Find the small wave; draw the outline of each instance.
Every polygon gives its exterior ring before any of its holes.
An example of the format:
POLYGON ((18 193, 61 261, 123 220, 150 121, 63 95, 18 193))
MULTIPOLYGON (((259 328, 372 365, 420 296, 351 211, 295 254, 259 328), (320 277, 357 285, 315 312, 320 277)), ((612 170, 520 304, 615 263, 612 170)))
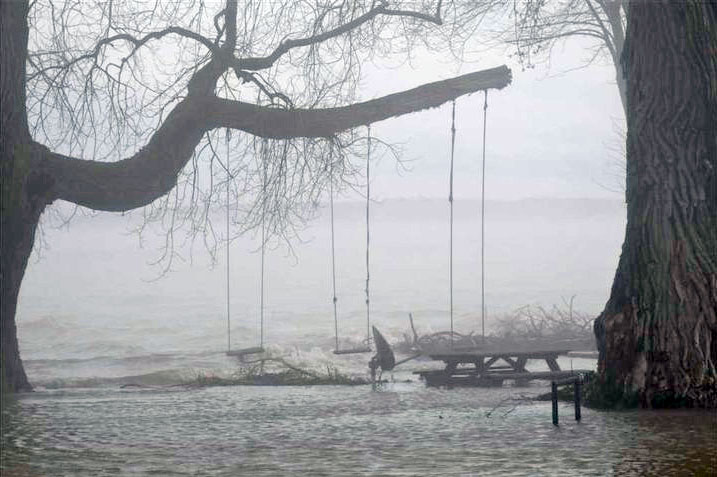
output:
POLYGON ((176 358, 177 354, 161 353, 156 354, 151 354, 121 357, 106 355, 96 356, 84 358, 50 359, 34 359, 24 360, 27 365, 59 366, 77 364, 84 364, 98 362, 106 363, 111 362, 118 364, 129 364, 137 362, 158 362, 171 360, 176 358))
MULTIPOLYGON (((212 376, 220 378, 231 378, 245 366, 252 366, 252 362, 242 362, 219 351, 190 354, 154 354, 121 358, 117 357, 105 357, 89 359, 47 360, 32 360, 26 362, 31 381, 36 387, 51 390, 66 388, 91 388, 130 385, 149 386, 167 386, 192 383, 202 376, 212 376)), ((283 347, 276 345, 267 345, 265 356, 286 361, 297 367, 321 374, 331 370, 338 370, 343 374, 357 376, 366 374, 368 357, 364 355, 335 356, 329 350, 315 347, 308 350, 295 347, 283 347)))
POLYGON ((69 315, 42 315, 36 318, 25 319, 18 324, 26 328, 58 329, 71 329, 76 325, 75 320, 76 316, 67 314, 69 315))
POLYGON ((194 380, 198 374, 198 371, 193 369, 165 369, 167 370, 158 371, 145 374, 115 377, 96 377, 74 378, 58 378, 38 381, 35 385, 39 390, 44 389, 48 390, 74 388, 90 388, 133 385, 144 386, 168 386, 188 383, 194 380))

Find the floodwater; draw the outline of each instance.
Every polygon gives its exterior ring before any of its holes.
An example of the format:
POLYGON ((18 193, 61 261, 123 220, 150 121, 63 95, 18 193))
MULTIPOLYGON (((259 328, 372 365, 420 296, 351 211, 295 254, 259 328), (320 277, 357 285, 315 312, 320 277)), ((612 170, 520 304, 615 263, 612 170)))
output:
POLYGON ((600 412, 584 409, 581 423, 574 422, 570 405, 561 405, 562 421, 559 427, 552 426, 550 403, 515 403, 502 401, 519 393, 515 388, 442 390, 425 388, 419 383, 395 383, 373 392, 370 386, 346 387, 230 387, 175 391, 119 391, 115 389, 84 389, 44 392, 28 396, 6 409, 2 445, 3 475, 266 475, 564 475, 714 475, 717 419, 713 414, 690 412, 600 412))
MULTIPOLYGON (((69 230, 45 230, 48 245, 39 261, 32 257, 21 293, 17 319, 22 357, 36 392, 3 404, 1 475, 17 475, 708 475, 715 470, 716 416, 697 412, 601 412, 583 409, 583 422, 574 422, 570 405, 561 405, 561 426, 552 427, 550 404, 526 399, 546 391, 545 382, 522 388, 440 390, 427 388, 410 372, 433 364, 411 361, 389 377, 394 380, 375 391, 369 386, 191 388, 173 385, 203 375, 231 376, 238 364, 227 356, 225 254, 220 249, 215 268, 196 250, 161 280, 147 262, 159 256, 161 239, 149 237, 139 250, 136 238, 124 233, 136 218, 106 215, 95 218, 78 217, 69 230), (147 385, 139 388, 121 388, 128 383, 147 385)), ((486 235, 486 327, 490 332, 498 316, 527 304, 549 307, 575 295, 575 309, 595 316, 605 302, 619 254, 624 224, 622 204, 608 201, 524 201, 489 205, 486 235)), ((408 330, 408 312, 412 312, 419 334, 448 329, 448 250, 447 207, 442 201, 375 203, 372 226, 371 321, 395 344, 408 330)), ((318 372, 332 366, 349 375, 366 376, 368 355, 335 356, 328 223, 325 215, 311 224, 291 257, 281 246, 267 252, 265 345, 272 354, 318 372)), ((337 205, 337 277, 340 337, 343 345, 360 342, 365 331, 365 234, 361 205, 346 203, 337 205)), ((455 329, 463 333, 480 330, 480 234, 475 205, 462 203, 456 208, 455 329)), ((259 259, 256 240, 249 236, 231 243, 231 348, 255 346, 259 338, 259 259)), ((562 369, 595 367, 594 360, 560 358, 562 369)))

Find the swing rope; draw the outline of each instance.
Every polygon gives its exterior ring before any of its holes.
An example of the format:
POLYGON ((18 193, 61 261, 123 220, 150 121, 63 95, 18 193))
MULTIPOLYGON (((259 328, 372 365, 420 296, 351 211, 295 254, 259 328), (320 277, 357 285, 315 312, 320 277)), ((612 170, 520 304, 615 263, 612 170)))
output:
POLYGON ((450 221, 449 246, 449 299, 450 321, 450 344, 453 348, 454 334, 453 294, 453 224, 454 220, 453 201, 454 158, 456 128, 455 127, 455 115, 456 103, 453 99, 452 106, 451 139, 450 163, 449 186, 449 197, 450 221))
POLYGON ((267 183, 267 162, 266 158, 267 154, 267 140, 265 137, 262 142, 261 154, 263 174, 262 181, 262 206, 261 229, 261 261, 260 284, 260 347, 263 348, 264 340, 264 309, 265 256, 266 225, 265 224, 267 199, 266 195, 267 183))
POLYGON ((334 208, 333 189, 333 142, 331 142, 329 148, 329 181, 330 203, 331 240, 332 279, 333 291, 333 306, 335 326, 335 349, 339 351, 338 320, 337 307, 336 284, 335 248, 334 208))
POLYGON ((230 291, 230 212, 229 208, 230 200, 230 182, 233 177, 229 168, 229 163, 231 132, 228 127, 226 130, 226 166, 222 164, 225 169, 227 175, 226 188, 227 202, 226 211, 226 231, 227 237, 226 252, 227 256, 226 271, 226 286, 227 332, 227 355, 242 357, 249 354, 263 353, 264 335, 264 311, 265 253, 266 231, 266 220, 267 200, 266 196, 267 184, 267 163, 266 158, 267 152, 266 139, 264 139, 260 150, 263 170, 262 190, 261 245, 261 269, 260 286, 261 290, 260 305, 260 347, 247 348, 231 351, 230 291))
POLYGON ((369 272, 370 258, 369 254, 370 232, 369 226, 370 208, 370 186, 369 182, 370 172, 370 159, 371 139, 370 124, 368 126, 367 170, 366 168, 367 181, 366 204, 366 279, 365 283, 366 323, 366 346, 341 350, 339 346, 338 316, 337 307, 336 278, 335 237, 333 175, 333 151, 334 145, 332 141, 329 146, 329 188, 330 210, 331 238, 331 254, 333 302, 335 337, 335 354, 348 354, 370 352, 370 295, 369 290, 370 276, 369 272))
POLYGON ((226 173, 227 177, 226 184, 226 197, 227 202, 226 207, 226 299, 227 321, 227 352, 231 352, 231 335, 230 312, 230 212, 229 208, 230 196, 230 186, 231 174, 229 168, 229 162, 231 130, 227 127, 225 136, 226 142, 226 173))
POLYGON ((366 172, 366 280, 365 293, 366 297, 365 301, 366 305, 366 324, 367 328, 366 341, 366 345, 370 347, 370 296, 369 289, 370 271, 369 250, 370 236, 369 221, 370 199, 370 168, 371 146, 371 124, 368 125, 367 151, 366 172))
POLYGON ((485 313, 486 309, 485 302, 485 174, 486 152, 486 137, 487 115, 487 89, 484 90, 483 123, 482 168, 481 204, 481 314, 482 336, 483 343, 485 343, 485 313))

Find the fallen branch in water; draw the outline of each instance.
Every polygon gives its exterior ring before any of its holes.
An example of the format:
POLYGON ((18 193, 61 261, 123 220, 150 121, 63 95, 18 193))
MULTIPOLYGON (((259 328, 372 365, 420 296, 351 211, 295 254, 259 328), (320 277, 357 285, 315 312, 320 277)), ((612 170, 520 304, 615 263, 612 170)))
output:
POLYGON ((243 367, 230 379, 226 379, 224 383, 211 383, 215 385, 357 385, 370 384, 369 380, 359 377, 353 377, 343 374, 335 367, 329 364, 326 365, 326 375, 310 370, 301 368, 281 357, 265 356, 254 360, 242 362, 243 367), (265 368, 272 365, 280 369, 267 372, 265 368))
POLYGON ((511 396, 502 400, 492 408, 484 414, 487 417, 492 417, 493 413, 502 407, 506 407, 506 403, 512 403, 512 406, 507 411, 503 413, 501 417, 505 417, 516 409, 519 405, 524 404, 529 404, 533 402, 535 398, 527 396, 511 396))
POLYGON ((217 386, 255 385, 262 386, 297 386, 320 385, 359 385, 370 384, 369 379, 349 376, 327 363, 325 374, 302 368, 281 357, 267 356, 250 361, 244 361, 239 369, 230 376, 221 376, 205 371, 197 372, 194 377, 170 385, 149 385, 137 383, 126 383, 120 385, 120 389, 134 389, 163 390, 182 387, 190 389, 217 386), (271 366, 275 368, 270 371, 265 370, 271 366))
POLYGON ((500 347, 504 349, 539 348, 552 348, 576 350, 595 350, 595 339, 592 331, 593 317, 588 314, 579 312, 574 309, 574 296, 569 299, 563 299, 563 304, 548 309, 541 306, 526 305, 509 314, 492 319, 493 333, 485 338, 474 335, 474 331, 464 335, 454 331, 444 331, 423 335, 417 333, 412 314, 408 313, 411 333, 403 333, 404 341, 396 345, 396 349, 405 352, 421 352, 425 354, 453 349, 460 349, 500 347))

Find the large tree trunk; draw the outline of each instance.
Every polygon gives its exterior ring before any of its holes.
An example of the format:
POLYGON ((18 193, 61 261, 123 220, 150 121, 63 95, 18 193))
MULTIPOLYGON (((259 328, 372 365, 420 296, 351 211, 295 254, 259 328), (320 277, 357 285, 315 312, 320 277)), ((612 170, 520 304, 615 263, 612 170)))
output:
POLYGON ((609 301, 595 325, 600 354, 599 369, 602 378, 615 383, 627 395, 637 396, 643 406, 716 406, 717 318, 717 5, 708 2, 690 1, 631 2, 624 58, 628 90, 627 189, 627 227, 625 240, 609 301))
POLYGON ((35 230, 46 201, 43 197, 47 186, 34 166, 37 157, 43 149, 32 143, 28 129, 25 105, 25 63, 27 52, 27 3, 18 1, 3 1, 0 5, 1 41, 0 46, 0 164, 2 216, 0 226, 0 348, 0 388, 2 392, 32 390, 20 360, 15 321, 15 314, 20 286, 33 245, 35 230))
MULTIPOLYGON (((45 205, 39 194, 33 198, 27 187, 19 187, 3 182, 2 201, 2 235, 1 242, 2 256, 0 274, 2 294, 0 306, 0 345, 1 349, 0 378, 1 389, 3 393, 7 391, 28 391, 32 389, 29 383, 20 358, 15 321, 15 315, 20 287, 29 257, 33 247, 35 233, 39 219, 45 205)), ((3 163, 12 161, 12 157, 3 150, 1 159, 3 163)), ((16 174, 19 165, 15 164, 16 174)), ((3 175, 7 169, 3 167, 3 175)), ((32 179, 25 181, 32 183, 32 179)))

